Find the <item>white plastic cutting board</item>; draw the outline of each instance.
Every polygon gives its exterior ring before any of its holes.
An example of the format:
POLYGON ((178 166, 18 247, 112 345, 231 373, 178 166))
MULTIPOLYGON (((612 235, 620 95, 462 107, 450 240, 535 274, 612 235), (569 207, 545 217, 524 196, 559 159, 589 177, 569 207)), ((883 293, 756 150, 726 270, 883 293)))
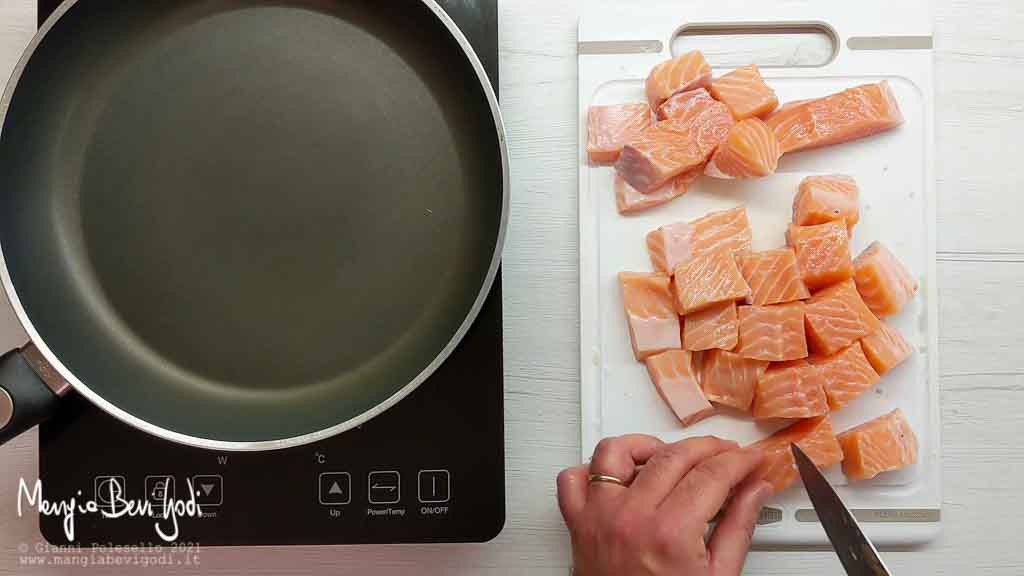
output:
MULTIPOLYGON (((851 242, 855 255, 873 240, 883 241, 920 282, 919 296, 891 321, 915 347, 915 356, 883 378, 879 385, 832 417, 837 432, 899 407, 904 411, 920 441, 920 461, 911 468, 849 487, 838 465, 826 473, 869 535, 879 545, 912 545, 933 539, 940 529, 941 477, 937 365, 937 297, 935 265, 935 201, 933 171, 933 114, 932 53, 930 47, 931 19, 924 1, 861 0, 857 2, 783 1, 739 2, 694 0, 668 3, 626 3, 620 8, 586 13, 579 23, 579 147, 582 451, 585 460, 601 438, 628 433, 649 433, 671 442, 688 436, 712 434, 748 443, 774 431, 739 417, 715 416, 684 430, 658 397, 642 365, 633 359, 617 278, 619 271, 651 271, 643 237, 648 231, 668 223, 691 220, 712 211, 746 204, 756 250, 781 246, 799 181, 808 174, 841 173, 852 175, 861 186, 862 215, 851 242), (784 157, 777 174, 761 180, 727 181, 702 178, 686 195, 660 207, 629 217, 616 213, 611 167, 590 167, 586 155, 586 112, 589 105, 644 101, 643 80, 654 65, 672 55, 673 39, 685 28, 696 25, 756 26, 806 24, 822 25, 833 32, 838 44, 835 58, 823 67, 762 67, 762 72, 783 102, 827 95, 856 85, 888 79, 907 121, 900 128, 865 140, 784 157)), ((775 498, 754 537, 757 545, 807 546, 828 544, 799 483, 775 498)), ((743 36, 736 36, 737 51, 743 51, 743 36)), ((699 39, 690 38, 689 46, 699 48, 699 39)), ((729 70, 715 68, 715 77, 729 70)))

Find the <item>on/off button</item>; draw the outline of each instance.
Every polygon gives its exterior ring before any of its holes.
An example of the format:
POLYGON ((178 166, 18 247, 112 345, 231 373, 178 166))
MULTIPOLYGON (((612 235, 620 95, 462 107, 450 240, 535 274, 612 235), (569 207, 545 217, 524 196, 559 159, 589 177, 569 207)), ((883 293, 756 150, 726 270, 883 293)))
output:
POLYGON ((418 495, 420 503, 431 504, 437 504, 450 502, 451 494, 451 483, 449 470, 421 470, 418 476, 418 495))

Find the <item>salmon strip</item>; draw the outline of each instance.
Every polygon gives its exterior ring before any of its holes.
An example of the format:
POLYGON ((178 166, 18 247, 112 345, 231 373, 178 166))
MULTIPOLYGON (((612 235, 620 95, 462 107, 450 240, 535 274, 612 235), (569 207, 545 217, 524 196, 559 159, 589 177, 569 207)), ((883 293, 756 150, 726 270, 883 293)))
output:
POLYGON ((903 123, 903 116, 887 81, 859 86, 819 99, 809 100, 783 109, 768 117, 766 121, 775 134, 783 153, 787 153, 846 142, 869 136, 895 127, 903 123))
POLYGON ((751 289, 750 303, 760 306, 790 302, 809 298, 810 294, 803 282, 794 250, 787 248, 737 255, 737 260, 741 273, 751 289))
POLYGON ((647 247, 653 265, 655 269, 666 274, 672 274, 677 267, 695 256, 719 250, 727 250, 734 254, 739 254, 751 250, 752 234, 745 207, 739 206, 728 210, 713 212, 690 222, 681 222, 661 227, 649 233, 646 238, 647 247))
POLYGON ((673 306, 673 298, 669 288, 670 280, 667 276, 658 274, 623 272, 618 275, 629 326, 631 341, 636 359, 641 360, 668 349, 681 349, 680 321, 673 306))
POLYGON ((734 179, 744 179, 764 177, 774 173, 777 168, 781 152, 773 133, 762 120, 754 117, 740 122, 732 127, 725 140, 717 149, 705 170, 706 175, 718 178, 734 179))
POLYGON ((918 444, 917 439, 901 410, 897 409, 885 415, 857 426, 838 435, 838 440, 843 452, 843 471, 850 480, 864 480, 872 478, 882 472, 897 470, 910 466, 917 460, 918 444))
POLYGON ((750 290, 740 272, 735 259, 729 250, 720 250, 696 256, 676 267, 674 277, 674 290, 676 298, 676 309, 684 314, 692 314, 716 304, 744 299, 750 295, 750 290))
POLYGON ((779 102, 774 90, 766 84, 756 65, 749 65, 737 69, 711 82, 710 91, 713 97, 727 105, 737 122, 753 117, 764 117, 776 109, 779 102))
POLYGON ((715 349, 731 350, 736 346, 738 337, 737 307, 734 301, 712 306, 701 311, 690 314, 684 318, 684 349, 692 351, 701 351, 715 349))
POLYGON ((904 266, 885 245, 876 241, 867 247, 854 261, 854 278, 858 290, 866 305, 879 317, 889 316, 897 313, 914 297, 919 285, 904 266))
POLYGON ((843 461, 843 452, 835 435, 828 416, 821 416, 796 423, 759 442, 754 443, 750 447, 762 450, 765 454, 765 459, 756 474, 762 479, 772 484, 778 494, 800 477, 790 446, 795 443, 811 460, 820 469, 824 469, 843 461))
POLYGON ((708 96, 702 98, 695 95, 691 100, 691 104, 677 115, 655 124, 639 133, 624 146, 615 167, 619 174, 636 189, 645 192, 652 191, 679 174, 706 163, 715 149, 725 138, 734 122, 726 107, 708 96))
POLYGON ((653 124, 654 118, 648 105, 641 102, 606 106, 590 106, 587 117, 588 135, 587 151, 590 162, 594 164, 612 164, 617 161, 624 145, 635 138, 645 129, 653 124))
POLYGON ((808 176, 801 183, 793 204, 793 222, 799 226, 809 226, 841 220, 845 221, 848 230, 852 230, 859 220, 859 189, 854 179, 844 175, 808 176))
POLYGON ((687 190, 689 185, 700 176, 699 172, 692 171, 683 174, 657 190, 646 194, 638 191, 623 180, 617 173, 614 177, 613 185, 615 192, 617 209, 620 214, 628 214, 643 211, 666 203, 684 194, 687 190))
POLYGON ((802 301, 792 303, 764 306, 740 306, 738 310, 739 330, 737 347, 735 351, 744 357, 758 360, 781 361, 794 360, 807 357, 808 353, 804 327, 805 305, 802 301))
POLYGON ((863 338, 861 342, 864 353, 867 359, 878 374, 883 375, 910 357, 913 351, 911 346, 897 330, 883 321, 875 332, 863 338))
POLYGON ((714 349, 704 352, 701 370, 701 384, 706 398, 710 401, 730 406, 745 411, 750 411, 757 381, 768 368, 769 362, 744 358, 738 354, 725 350, 714 349))
POLYGON ((816 293, 806 303, 806 324, 808 340, 815 351, 827 355, 835 354, 860 339, 880 329, 881 323, 863 302, 852 280, 847 280, 816 293))
POLYGON ((784 362, 772 363, 756 383, 752 414, 755 419, 778 418, 806 418, 823 415, 830 411, 824 387, 824 378, 816 368, 803 359, 784 362))
POLYGON ((670 60, 660 63, 651 70, 645 82, 645 90, 651 109, 657 110, 663 102, 676 93, 688 91, 707 86, 711 78, 711 69, 700 51, 691 51, 682 54, 670 60))
POLYGON ((650 376, 660 395, 683 425, 688 426, 714 413, 712 405, 708 402, 700 388, 694 371, 691 352, 683 350, 670 350, 648 357, 645 362, 650 376))
POLYGON ((812 355, 808 361, 817 367, 824 380, 824 386, 830 408, 834 411, 838 410, 856 398, 875 385, 879 380, 879 376, 866 357, 860 342, 856 342, 845 349, 831 356, 812 355))
POLYGON ((787 237, 789 243, 795 251, 799 268, 806 287, 812 291, 820 289, 852 277, 854 268, 850 254, 848 232, 844 222, 839 221, 811 226, 790 226, 787 237))

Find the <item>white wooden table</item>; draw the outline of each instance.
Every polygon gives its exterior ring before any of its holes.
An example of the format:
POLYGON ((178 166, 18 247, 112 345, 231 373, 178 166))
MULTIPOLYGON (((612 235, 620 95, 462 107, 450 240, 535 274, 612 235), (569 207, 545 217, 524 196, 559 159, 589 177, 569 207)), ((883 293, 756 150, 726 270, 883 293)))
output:
MULTIPOLYGON (((898 574, 1021 574, 1024 570, 1020 522, 1024 512, 1024 446, 1017 433, 1024 425, 1024 237, 1019 207, 1024 179, 1024 4, 1016 0, 936 0, 937 155, 944 473, 944 536, 925 550, 888 553, 889 566, 898 574)), ((565 575, 569 564, 567 541, 553 498, 556 471, 577 461, 579 448, 576 178, 576 20, 586 0, 503 0, 501 4, 501 94, 512 154, 513 213, 505 261, 505 325, 508 524, 499 538, 490 544, 466 546, 318 547, 201 550, 201 572, 221 575, 374 574, 498 574, 565 575)), ((17 478, 36 478, 36 438, 31 434, 0 450, 0 575, 81 573, 81 568, 29 568, 18 564, 19 545, 35 546, 40 539, 35 518, 17 518, 15 510, 17 478)), ((6 78, 34 30, 35 0, 0 0, 0 76, 6 78)), ((831 552, 754 552, 747 565, 749 574, 838 574, 842 571, 831 552)), ((5 306, 0 306, 0 347, 11 348, 20 337, 5 306)), ((92 568, 88 573, 135 574, 139 568, 103 568, 92 568)), ((195 567, 147 568, 152 573, 195 573, 195 567)))

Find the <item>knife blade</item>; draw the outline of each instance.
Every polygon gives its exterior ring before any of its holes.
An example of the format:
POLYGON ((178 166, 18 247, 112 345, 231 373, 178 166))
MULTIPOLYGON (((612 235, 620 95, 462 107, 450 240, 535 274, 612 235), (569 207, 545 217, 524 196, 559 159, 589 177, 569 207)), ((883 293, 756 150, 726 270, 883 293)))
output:
POLYGON ((862 532, 856 520, 812 461, 796 444, 792 444, 791 448, 801 477, 816 513, 848 576, 892 576, 872 543, 862 532))

